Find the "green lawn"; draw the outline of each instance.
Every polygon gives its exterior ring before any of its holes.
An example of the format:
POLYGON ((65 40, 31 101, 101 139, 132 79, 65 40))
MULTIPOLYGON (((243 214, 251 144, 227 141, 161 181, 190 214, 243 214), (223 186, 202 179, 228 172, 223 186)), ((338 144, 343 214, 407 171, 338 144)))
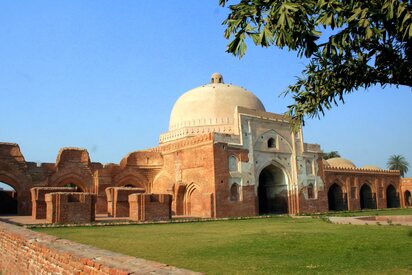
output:
POLYGON ((335 225, 318 218, 306 218, 274 217, 263 219, 239 220, 166 224, 93 227, 39 228, 35 230, 71 240, 130 255, 140 257, 211 274, 257 274, 300 273, 347 274, 351 273, 386 274, 412 274, 412 228, 404 226, 375 226, 335 225))
POLYGON ((370 209, 355 211, 330 212, 326 213, 311 215, 314 216, 343 216, 347 217, 352 216, 383 216, 404 215, 412 215, 412 208, 396 208, 392 209, 370 209))

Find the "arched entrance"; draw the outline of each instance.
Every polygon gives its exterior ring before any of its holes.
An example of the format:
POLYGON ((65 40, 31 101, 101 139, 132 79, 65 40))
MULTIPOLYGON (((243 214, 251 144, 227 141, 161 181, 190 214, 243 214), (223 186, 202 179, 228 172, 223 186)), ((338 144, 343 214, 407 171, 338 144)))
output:
POLYGON ((279 214, 288 213, 288 197, 287 180, 285 174, 282 169, 274 165, 270 165, 263 169, 259 176, 258 196, 259 206, 259 214, 279 214))
POLYGON ((15 189, 10 185, 4 182, 0 182, 0 214, 3 215, 14 215, 18 214, 18 206, 17 193, 15 189))
POLYGON ((343 211, 348 209, 347 201, 346 196, 347 195, 342 192, 342 188, 337 184, 335 183, 330 186, 330 187, 328 191, 328 200, 329 210, 332 211, 343 211))
POLYGON ((388 208, 399 208, 399 200, 398 195, 394 186, 393 185, 389 185, 386 191, 387 207, 388 208))
POLYGON ((405 206, 407 207, 412 206, 412 200, 411 193, 408 189, 407 192, 406 190, 404 194, 405 206))
POLYGON ((371 189, 371 187, 367 184, 363 184, 360 190, 360 203, 361 209, 376 209, 376 201, 371 189))

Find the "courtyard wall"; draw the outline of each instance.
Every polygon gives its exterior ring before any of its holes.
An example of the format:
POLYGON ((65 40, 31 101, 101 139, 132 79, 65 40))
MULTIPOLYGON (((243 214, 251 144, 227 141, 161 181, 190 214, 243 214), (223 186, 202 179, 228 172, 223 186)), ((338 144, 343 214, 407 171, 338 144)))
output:
POLYGON ((0 221, 0 250, 2 254, 0 258, 0 273, 5 275, 10 274, 115 274, 119 275, 134 274, 174 274, 178 275, 189 274, 200 274, 195 272, 155 262, 124 255, 65 240, 6 223, 0 221))

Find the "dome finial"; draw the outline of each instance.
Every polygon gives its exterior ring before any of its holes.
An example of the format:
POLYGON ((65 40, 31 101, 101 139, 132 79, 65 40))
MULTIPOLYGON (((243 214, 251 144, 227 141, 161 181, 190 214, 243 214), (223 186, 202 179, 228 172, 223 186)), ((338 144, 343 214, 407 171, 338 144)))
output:
POLYGON ((219 73, 213 73, 211 77, 211 84, 224 83, 223 78, 223 76, 219 73))

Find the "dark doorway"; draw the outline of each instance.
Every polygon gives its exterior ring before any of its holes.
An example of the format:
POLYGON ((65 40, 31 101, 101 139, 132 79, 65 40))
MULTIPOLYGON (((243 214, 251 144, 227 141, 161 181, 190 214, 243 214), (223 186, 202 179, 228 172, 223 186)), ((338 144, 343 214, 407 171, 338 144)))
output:
POLYGON ((412 205, 412 201, 411 192, 407 190, 407 192, 406 190, 404 194, 405 206, 407 206, 408 207, 412 205))
POLYGON ((361 209, 376 209, 376 200, 374 195, 369 185, 367 184, 363 184, 360 191, 360 199, 361 209))
POLYGON ((332 211, 343 211, 348 209, 347 204, 346 194, 342 193, 342 188, 338 185, 339 184, 333 183, 329 189, 328 194, 328 198, 329 210, 332 211))
POLYGON ((282 170, 274 165, 271 165, 262 170, 259 177, 258 195, 259 207, 259 214, 281 214, 288 213, 288 197, 287 184, 285 176, 282 170))
POLYGON ((386 191, 387 207, 388 208, 399 208, 400 206, 398 194, 396 191, 395 187, 393 185, 389 185, 386 191))
POLYGON ((18 203, 17 198, 17 193, 15 189, 11 186, 5 183, 1 182, 0 183, 0 214, 3 215, 15 215, 18 213, 17 206, 18 203))

